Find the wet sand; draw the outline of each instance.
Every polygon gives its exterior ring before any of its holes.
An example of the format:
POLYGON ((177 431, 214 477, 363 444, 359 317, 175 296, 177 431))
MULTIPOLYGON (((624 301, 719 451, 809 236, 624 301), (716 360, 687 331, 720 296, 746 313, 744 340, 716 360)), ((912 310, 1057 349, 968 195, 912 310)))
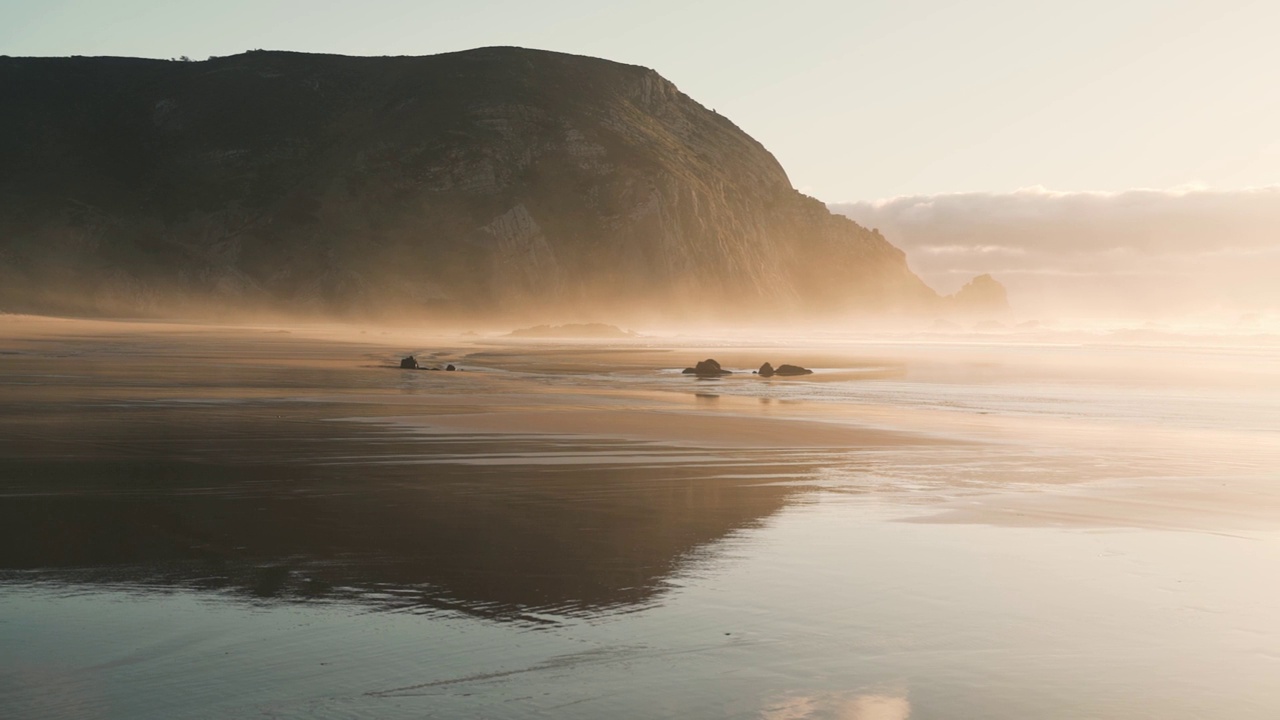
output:
POLYGON ((1276 442, 1280 389, 1272 350, 950 346, 815 339, 808 344, 648 337, 616 342, 545 342, 339 327, 237 327, 0 318, 0 701, 5 717, 209 717, 637 716, 798 718, 1273 717, 1280 711, 1280 611, 1272 578, 1280 556, 1280 442, 1276 442), (815 376, 765 380, 748 372, 765 360, 814 366, 815 376), (679 369, 707 356, 743 372, 713 381, 680 375, 679 369), (398 370, 397 359, 411 351, 429 365, 457 364, 462 372, 398 370))

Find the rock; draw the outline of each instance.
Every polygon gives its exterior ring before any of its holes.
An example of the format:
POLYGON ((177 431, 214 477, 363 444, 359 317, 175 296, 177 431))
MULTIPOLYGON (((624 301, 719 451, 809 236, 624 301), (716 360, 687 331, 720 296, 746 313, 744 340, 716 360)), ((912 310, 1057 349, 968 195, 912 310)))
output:
POLYGON ((792 376, 812 374, 813 371, 799 366, 787 364, 783 364, 776 368, 766 361, 757 372, 761 377, 784 376, 792 376))
POLYGON ((997 280, 989 274, 982 274, 974 278, 953 295, 945 299, 952 312, 971 317, 989 317, 1002 316, 1010 311, 1006 288, 997 280))
POLYGON ((786 364, 781 364, 775 371, 775 375, 786 376, 794 376, 811 374, 814 372, 809 369, 794 365, 786 364))
POLYGON ((419 364, 414 356, 411 355, 404 358, 400 361, 400 369, 419 369, 419 364))
POLYGON ((448 364, 445 368, 446 371, 455 371, 458 369, 452 364, 448 364))
POLYGON ((695 374, 701 376, 715 376, 732 373, 732 371, 724 370, 716 360, 712 359, 708 359, 703 361, 698 362, 695 367, 687 368, 683 369, 683 374, 695 374))

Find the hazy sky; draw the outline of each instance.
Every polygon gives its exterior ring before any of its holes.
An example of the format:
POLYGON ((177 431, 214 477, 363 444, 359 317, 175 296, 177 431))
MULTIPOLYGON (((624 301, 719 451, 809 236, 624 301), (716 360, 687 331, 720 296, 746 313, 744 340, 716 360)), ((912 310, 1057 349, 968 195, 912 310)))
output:
POLYGON ((1221 189, 1280 183, 1280 2, 1142 0, 965 2, 919 1, 712 2, 651 0, 645 2, 456 0, 366 0, 342 3, 287 0, 0 0, 0 55, 118 55, 203 58, 257 48, 357 54, 429 54, 489 45, 517 45, 599 56, 655 68, 700 102, 730 117, 777 155, 797 187, 828 202, 965 191, 1007 191, 1037 185, 1064 190, 1116 190, 1202 184, 1221 189))
POLYGON ((1185 318, 1250 325, 1264 320, 1280 327, 1280 186, 1265 189, 1226 191, 1200 190, 1162 191, 1136 190, 1114 193, 1055 192, 1037 188, 1008 193, 970 193, 899 197, 886 201, 836 204, 831 207, 870 227, 877 227, 906 252, 912 268, 934 288, 950 294, 978 273, 991 273, 1007 286, 1016 315, 1023 318, 1098 317, 1160 319, 1185 318))

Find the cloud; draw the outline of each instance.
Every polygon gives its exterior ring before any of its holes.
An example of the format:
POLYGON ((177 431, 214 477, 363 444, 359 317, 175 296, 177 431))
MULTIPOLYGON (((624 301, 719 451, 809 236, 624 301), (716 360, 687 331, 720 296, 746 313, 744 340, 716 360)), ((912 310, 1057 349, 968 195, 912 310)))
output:
POLYGON ((1112 315, 1154 319, 1207 313, 1230 314, 1280 311, 1280 186, 1219 192, 1195 185, 1161 190, 1138 189, 1119 192, 1061 192, 1035 187, 1008 193, 970 193, 901 197, 871 202, 832 204, 830 209, 878 230, 906 252, 913 269, 942 293, 952 292, 974 275, 989 271, 1009 287, 1011 303, 1025 314, 1112 315))

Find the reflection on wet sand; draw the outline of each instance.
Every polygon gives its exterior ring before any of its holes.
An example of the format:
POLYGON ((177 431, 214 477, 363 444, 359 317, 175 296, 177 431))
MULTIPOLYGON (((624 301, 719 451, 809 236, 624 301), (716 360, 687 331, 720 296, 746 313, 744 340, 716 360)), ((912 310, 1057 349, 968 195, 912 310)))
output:
POLYGON ((852 343, 784 354, 818 371, 807 379, 766 380, 748 374, 763 355, 752 347, 713 349, 737 373, 709 383, 680 375, 681 358, 709 357, 709 348, 526 348, 470 340, 465 348, 419 338, 360 344, 345 336, 83 324, 4 336, 0 320, 0 716, 63 717, 691 717, 904 719, 908 717, 1276 718, 1277 624, 1271 571, 1280 561, 1276 353, 1187 352, 1176 349, 894 348, 903 358, 867 357, 852 343), (401 371, 395 363, 407 353, 465 366, 463 373, 401 371))
MULTIPOLYGON (((804 474, 813 462, 804 452, 773 449, 694 449, 621 438, 450 430, 435 433, 376 420, 390 412, 423 412, 423 407, 376 395, 379 384, 421 381, 376 369, 336 371, 305 360, 306 344, 296 344, 286 366, 244 362, 258 346, 226 351, 226 357, 165 358, 185 352, 181 347, 144 346, 124 340, 108 353, 109 343, 86 343, 78 352, 9 361, 7 381, 36 378, 39 382, 13 386, 0 403, 0 577, 8 581, 214 590, 249 599, 350 600, 387 608, 445 608, 496 618, 539 618, 616 610, 652 602, 676 570, 733 531, 755 524, 783 507, 796 488, 768 481, 804 474), (360 396, 333 397, 343 387, 355 387, 360 396)), ((456 391, 425 412, 473 413, 485 399, 456 391)), ((525 428, 552 422, 553 408, 543 408, 525 428)), ((634 413, 619 413, 638 427, 634 413)))
POLYGON ((164 459, 93 458, 5 461, 0 469, 8 496, 0 506, 0 564, 10 579, 220 590, 252 598, 357 600, 387 607, 448 608, 499 618, 601 612, 650 602, 672 573, 710 543, 777 511, 795 491, 794 487, 761 482, 803 470, 804 462, 749 453, 719 456, 629 443, 559 444, 560 462, 477 466, 469 458, 545 453, 546 440, 464 435, 433 442, 388 440, 370 448, 367 440, 316 438, 316 463, 271 463, 243 456, 224 464, 183 461, 179 445, 164 459), (609 463, 591 462, 594 453, 611 453, 609 463), (325 464, 325 453, 341 455, 325 464))
POLYGON ((673 409, 668 398, 554 391, 495 372, 443 373, 401 372, 368 346, 264 335, 238 339, 215 333, 157 333, 145 328, 104 337, 58 336, 24 338, 4 370, 9 390, 0 404, 0 569, 9 580, 209 589, 253 599, 339 599, 397 608, 445 608, 497 618, 539 618, 611 611, 650 603, 678 570, 701 557, 717 540, 775 514, 798 490, 786 480, 812 476, 825 448, 897 440, 889 433, 725 413, 714 394, 699 393, 692 405, 673 409))

